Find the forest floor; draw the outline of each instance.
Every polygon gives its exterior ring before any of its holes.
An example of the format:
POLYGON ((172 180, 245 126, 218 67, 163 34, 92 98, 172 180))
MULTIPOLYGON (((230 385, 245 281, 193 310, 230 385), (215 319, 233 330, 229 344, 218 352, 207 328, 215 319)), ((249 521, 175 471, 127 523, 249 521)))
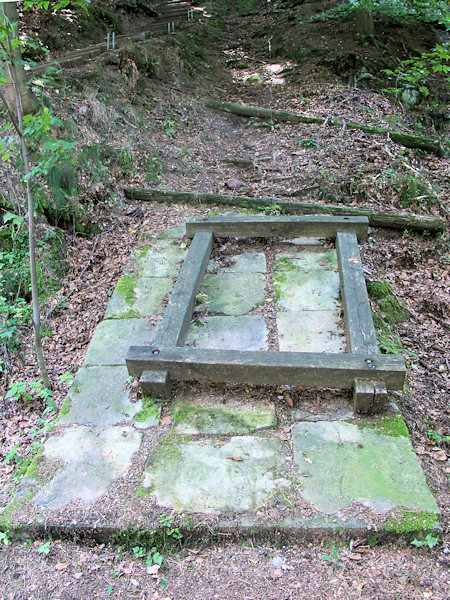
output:
MULTIPOLYGON (((91 338, 134 246, 145 236, 152 237, 190 217, 211 214, 211 208, 125 201, 121 189, 128 186, 225 193, 265 196, 365 207, 380 211, 448 215, 448 160, 402 147, 385 138, 328 126, 262 123, 204 108, 200 99, 209 97, 388 127, 434 136, 441 135, 438 115, 409 110, 376 90, 355 86, 366 53, 366 71, 377 77, 379 68, 386 68, 400 38, 407 57, 422 50, 413 29, 400 30, 381 20, 382 45, 363 47, 355 43, 352 19, 307 25, 291 30, 289 40, 276 33, 269 51, 269 33, 289 30, 269 15, 228 18, 217 26, 196 24, 190 31, 198 52, 185 34, 160 43, 165 55, 156 73, 151 58, 138 48, 98 59, 54 77, 47 83, 53 111, 74 121, 80 145, 98 143, 129 150, 132 159, 127 169, 115 164, 95 176, 80 168, 79 196, 102 231, 91 239, 66 231, 68 272, 60 290, 42 307, 46 329, 45 350, 57 406, 62 405, 68 384, 59 382, 59 376, 79 370, 91 338), (308 51, 292 59, 281 50, 301 35, 308 36, 308 51), (326 64, 326 48, 338 48, 339 63, 326 64), (246 83, 246 76, 259 73, 261 84, 246 83)), ((165 554, 164 574, 168 587, 129 549, 86 541, 50 540, 12 541, 0 551, 0 598, 168 598, 172 599, 311 598, 443 599, 449 596, 450 578, 448 459, 450 369, 449 360, 449 270, 448 237, 376 229, 361 248, 367 279, 387 281, 409 313, 409 319, 392 327, 383 343, 403 353, 409 365, 408 389, 392 397, 405 417, 416 453, 442 513, 443 539, 433 549, 412 547, 407 541, 370 545, 364 539, 347 546, 327 538, 280 545, 273 541, 206 540, 165 554)), ((20 404, 12 397, 2 400, 1 454, 0 475, 5 494, 17 468, 30 455, 32 443, 43 441, 55 417, 38 400, 20 404)), ((11 381, 35 381, 39 375, 29 335, 19 355, 11 357, 3 382, 6 390, 11 381)), ((308 17, 312 4, 298 8, 308 17)), ((316 12, 329 3, 315 3, 316 12)), ((301 403, 301 393, 293 401, 301 403)))

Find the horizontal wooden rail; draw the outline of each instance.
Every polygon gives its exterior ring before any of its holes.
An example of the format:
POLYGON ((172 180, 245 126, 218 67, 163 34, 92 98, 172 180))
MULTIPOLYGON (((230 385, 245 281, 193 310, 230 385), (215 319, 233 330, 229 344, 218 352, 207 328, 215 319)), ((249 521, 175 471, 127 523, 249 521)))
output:
POLYGON ((311 216, 279 216, 275 217, 266 215, 256 216, 240 216, 234 216, 211 218, 199 218, 186 222, 186 235, 191 238, 197 231, 212 231, 216 237, 295 237, 299 236, 312 237, 328 237, 335 238, 338 231, 347 231, 352 232, 361 240, 367 239, 368 233, 368 217, 356 217, 346 216, 338 217, 325 215, 311 216))
POLYGON ((404 358, 397 356, 381 355, 369 356, 350 354, 342 354, 216 350, 179 347, 175 348, 162 348, 146 346, 131 346, 126 359, 129 374, 140 378, 143 371, 167 371, 172 380, 202 380, 275 385, 297 385, 342 389, 352 389, 356 380, 384 381, 389 389, 402 389, 406 372, 404 358))

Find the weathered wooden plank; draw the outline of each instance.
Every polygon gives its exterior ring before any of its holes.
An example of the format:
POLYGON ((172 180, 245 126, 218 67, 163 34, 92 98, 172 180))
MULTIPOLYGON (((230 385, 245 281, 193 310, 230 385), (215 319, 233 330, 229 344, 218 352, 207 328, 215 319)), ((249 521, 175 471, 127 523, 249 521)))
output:
POLYGON ((256 210, 270 209, 275 204, 279 205, 283 213, 296 215, 319 214, 350 216, 367 216, 369 220, 369 225, 373 227, 381 227, 399 230, 429 231, 431 233, 437 233, 445 231, 447 226, 446 220, 438 217, 426 215, 401 215, 390 213, 382 213, 352 206, 342 206, 312 202, 289 201, 277 198, 267 197, 263 198, 194 192, 161 190, 153 188, 123 188, 126 198, 131 199, 169 203, 173 202, 178 203, 200 205, 223 205, 248 208, 256 210))
POLYGON ((269 216, 265 215, 249 216, 240 215, 234 216, 211 218, 203 217, 186 222, 186 235, 191 238, 197 231, 212 231, 216 237, 294 237, 298 236, 313 237, 336 237, 337 231, 347 231, 354 232, 357 238, 362 240, 367 239, 368 231, 368 217, 334 216, 325 215, 289 216, 269 216))
POLYGON ((389 389, 402 389, 405 376, 405 364, 402 357, 385 355, 372 356, 351 354, 341 354, 215 350, 195 348, 162 348, 146 346, 131 346, 126 359, 129 375, 140 377, 143 370, 168 371, 172 380, 205 380, 278 385, 286 384, 333 388, 353 388, 355 379, 383 381, 389 389))
POLYGON ((162 399, 170 399, 171 395, 171 383, 168 371, 150 371, 144 370, 141 375, 139 380, 140 386, 143 396, 162 399))
POLYGON ((166 346, 171 347, 183 344, 192 315, 196 295, 200 289, 211 252, 213 239, 212 231, 200 231, 195 234, 179 273, 178 278, 171 295, 161 323, 156 333, 154 344, 162 347, 166 346))
POLYGON ((372 317, 371 309, 366 287, 361 258, 355 233, 338 231, 336 238, 336 247, 341 287, 341 294, 343 305, 347 338, 350 352, 369 356, 378 354, 378 345, 372 317))
POLYGON ((379 382, 366 380, 365 381, 357 380, 354 385, 353 392, 353 406, 355 413, 372 414, 380 412, 386 407, 388 400, 386 385, 380 381, 379 382))

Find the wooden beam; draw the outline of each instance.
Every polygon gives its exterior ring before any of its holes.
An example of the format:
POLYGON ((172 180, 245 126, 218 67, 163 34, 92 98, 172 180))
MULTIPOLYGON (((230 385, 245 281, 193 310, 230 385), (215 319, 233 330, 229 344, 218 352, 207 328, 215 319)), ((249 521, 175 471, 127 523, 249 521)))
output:
POLYGON ((370 414, 378 413, 385 409, 388 400, 387 391, 385 383, 381 381, 361 380, 356 380, 354 384, 353 393, 353 406, 355 413, 370 414))
POLYGON ((399 215, 391 213, 381 213, 366 209, 349 206, 343 206, 313 202, 289 201, 271 197, 260 198, 196 192, 172 191, 149 188, 124 188, 124 193, 127 199, 168 203, 174 202, 178 203, 198 205, 223 205, 248 208, 257 210, 270 209, 276 204, 284 214, 308 215, 309 214, 351 216, 367 216, 369 220, 369 225, 373 227, 381 227, 398 230, 428 231, 433 234, 445 231, 447 226, 446 220, 438 217, 426 215, 399 215))
MULTIPOLYGON (((196 296, 201 286, 211 252, 213 240, 213 233, 206 231, 195 233, 194 237, 182 265, 162 320, 157 330, 154 343, 161 347, 183 345, 192 315, 196 296)), ((170 398, 171 383, 169 373, 162 368, 155 371, 147 370, 140 377, 141 390, 144 395, 156 398, 170 398)))
MULTIPOLYGON (((336 247, 341 287, 341 294, 343 305, 347 339, 350 353, 374 356, 379 354, 378 345, 372 317, 372 313, 367 291, 358 244, 355 234, 351 232, 338 232, 336 238, 336 247)), ((384 380, 377 381, 371 380, 355 380, 353 388, 353 403, 355 413, 361 413, 372 414, 383 410, 388 402, 387 390, 384 380)))
POLYGON ((140 377, 144 370, 168 371, 172 380, 201 380, 278 385, 298 385, 319 387, 353 389, 355 379, 382 381, 391 389, 402 389, 405 377, 405 364, 402 357, 383 355, 373 356, 349 354, 340 354, 219 350, 180 347, 176 348, 162 348, 146 346, 131 346, 126 359, 129 375, 140 377))
POLYGON ((171 395, 171 383, 168 371, 150 371, 144 370, 140 377, 139 383, 143 396, 161 399, 170 399, 171 395))
POLYGON ((336 248, 340 280, 340 288, 343 305, 347 338, 350 352, 357 354, 365 354, 369 356, 378 354, 378 347, 376 335, 373 323, 371 308, 367 292, 360 254, 356 236, 353 232, 338 231, 336 238, 336 248))
POLYGON ((209 231, 199 231, 195 234, 179 273, 176 283, 170 296, 169 301, 160 325, 157 330, 154 345, 164 347, 180 346, 184 343, 192 315, 196 296, 202 284, 205 272, 211 253, 213 238, 213 233, 209 231))
POLYGON ((191 220, 186 223, 186 235, 191 238, 197 231, 212 231, 216 237, 281 237, 285 238, 301 236, 308 237, 328 237, 335 238, 338 231, 353 231, 357 238, 363 240, 367 239, 369 223, 367 217, 335 216, 322 215, 294 216, 270 216, 266 215, 254 216, 233 216, 209 218, 205 217, 191 220))

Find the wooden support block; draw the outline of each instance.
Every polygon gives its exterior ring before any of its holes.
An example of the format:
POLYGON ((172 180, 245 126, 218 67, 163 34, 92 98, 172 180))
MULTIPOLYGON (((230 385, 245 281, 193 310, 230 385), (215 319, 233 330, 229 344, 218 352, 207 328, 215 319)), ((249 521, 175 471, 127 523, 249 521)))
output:
POLYGON ((186 223, 186 236, 191 237, 198 231, 212 231, 216 237, 295 237, 299 236, 312 237, 328 237, 335 238, 338 231, 350 231, 355 233, 358 239, 367 239, 368 231, 368 221, 367 217, 330 216, 326 215, 286 216, 273 217, 264 215, 258 216, 240 216, 234 216, 211 218, 203 218, 195 219, 186 223))
POLYGON ((212 249, 213 236, 212 232, 202 231, 195 234, 179 273, 177 280, 172 292, 162 320, 155 337, 155 346, 162 347, 169 347, 183 345, 192 315, 196 296, 201 286, 212 249))
POLYGON ((356 234, 352 232, 346 232, 338 231, 336 238, 336 248, 340 278, 340 287, 343 306, 347 338, 350 352, 370 356, 378 354, 378 347, 376 335, 373 323, 371 308, 368 296, 356 234))
POLYGON ((143 370, 168 371, 172 380, 201 380, 278 385, 298 385, 342 389, 353 389, 355 379, 382 381, 391 389, 402 389, 406 372, 404 360, 401 356, 380 355, 369 357, 365 355, 287 352, 218 350, 185 347, 159 348, 148 346, 131 346, 126 359, 129 375, 140 377, 143 370))
POLYGON ((143 370, 140 379, 140 386, 143 396, 162 399, 170 399, 171 395, 171 383, 168 371, 143 370))
POLYGON ((385 409, 388 401, 387 389, 385 383, 382 381, 356 380, 354 384, 353 393, 353 407, 355 413, 372 414, 378 413, 385 409))

